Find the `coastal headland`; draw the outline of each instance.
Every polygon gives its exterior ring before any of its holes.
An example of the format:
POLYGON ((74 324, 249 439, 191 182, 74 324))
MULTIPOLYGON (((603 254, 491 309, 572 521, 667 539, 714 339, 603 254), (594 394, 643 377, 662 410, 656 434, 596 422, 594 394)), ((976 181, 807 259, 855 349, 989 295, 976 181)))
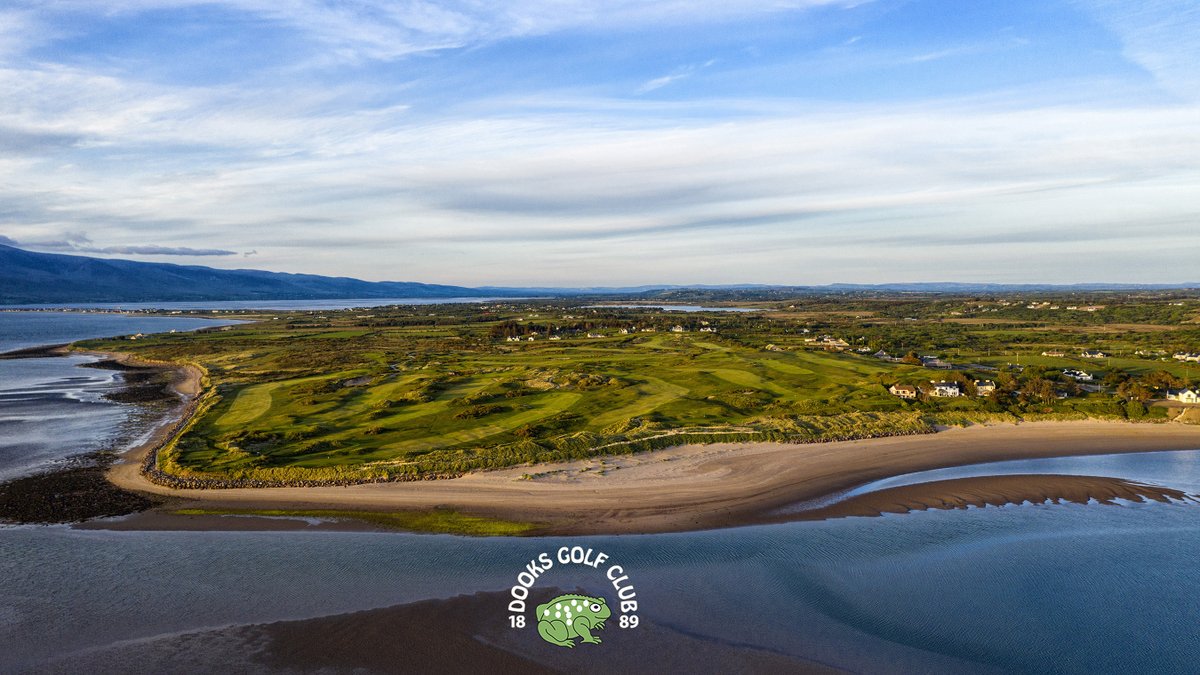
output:
POLYGON ((1126 485, 1119 476, 959 481, 848 503, 843 493, 876 480, 921 470, 1013 459, 1200 448, 1190 362, 1196 309, 1165 299, 1130 298, 1097 311, 1050 316, 1011 300, 865 298, 744 302, 752 307, 699 307, 687 312, 555 300, 265 313, 248 322, 181 333, 139 333, 20 353, 24 357, 86 351, 105 359, 91 366, 122 370, 126 390, 105 395, 110 400, 153 407, 136 445, 104 472, 109 486, 163 502, 142 515, 90 523, 88 527, 195 529, 375 528, 499 535, 623 533, 708 529, 792 519, 1027 502, 1177 498, 1157 486, 1126 485), (1145 330, 1111 334, 1106 327, 1136 314, 1145 330), (961 323, 958 317, 986 315, 986 323, 961 323))
MULTIPOLYGON (((277 515, 409 513, 432 510, 529 525, 521 534, 570 535, 667 532, 716 528, 804 519, 974 505, 1070 500, 1074 502, 1182 498, 1183 494, 1102 477, 1039 476, 1023 481, 1010 476, 972 478, 965 494, 959 481, 944 481, 932 491, 907 488, 898 500, 848 500, 844 507, 825 505, 827 499, 874 480, 923 470, 1005 460, 1200 448, 1200 426, 1175 423, 1139 423, 1108 421, 1055 421, 993 424, 941 429, 937 433, 819 443, 737 443, 683 446, 634 454, 476 472, 450 479, 334 486, 209 489, 177 489, 151 482, 142 471, 147 458, 178 428, 179 418, 169 418, 141 445, 131 449, 106 474, 116 487, 168 500, 163 506, 121 520, 93 522, 86 527, 126 529, 290 529, 306 525, 277 515)), ((173 387, 188 401, 177 412, 186 416, 201 388, 202 372, 186 365, 178 369, 173 387)))

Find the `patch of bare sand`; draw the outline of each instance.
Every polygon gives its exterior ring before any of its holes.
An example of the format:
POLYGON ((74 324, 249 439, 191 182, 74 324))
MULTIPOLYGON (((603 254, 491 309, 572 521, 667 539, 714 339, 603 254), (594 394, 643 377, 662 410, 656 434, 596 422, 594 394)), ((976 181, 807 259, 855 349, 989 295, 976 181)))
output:
MULTIPOLYGON (((882 478, 929 469, 1001 460, 1142 451, 1200 448, 1200 426, 1176 424, 1138 424, 1091 421, 1006 424, 949 429, 935 434, 816 444, 751 443, 680 447, 630 456, 514 468, 473 474, 450 480, 329 487, 204 490, 177 490, 153 484, 137 471, 137 463, 149 447, 132 452, 123 470, 112 471, 109 478, 122 487, 176 498, 172 507, 251 509, 426 510, 439 507, 476 515, 541 524, 540 534, 582 534, 681 531, 766 522, 780 507, 830 495, 882 478)), ((137 515, 128 519, 126 527, 137 527, 137 515)))

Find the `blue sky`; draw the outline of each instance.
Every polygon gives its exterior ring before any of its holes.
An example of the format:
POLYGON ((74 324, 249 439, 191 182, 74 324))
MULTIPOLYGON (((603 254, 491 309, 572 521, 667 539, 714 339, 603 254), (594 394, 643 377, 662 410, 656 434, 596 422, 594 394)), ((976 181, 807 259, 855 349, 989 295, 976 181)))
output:
POLYGON ((1039 0, 935 2, 924 0, 659 1, 539 0, 416 2, 285 0, 5 1, 0 12, 0 238, 35 250, 384 279, 469 284, 809 283, 944 280, 992 282, 1195 281, 1200 278, 1200 10, 1193 0, 1039 0))

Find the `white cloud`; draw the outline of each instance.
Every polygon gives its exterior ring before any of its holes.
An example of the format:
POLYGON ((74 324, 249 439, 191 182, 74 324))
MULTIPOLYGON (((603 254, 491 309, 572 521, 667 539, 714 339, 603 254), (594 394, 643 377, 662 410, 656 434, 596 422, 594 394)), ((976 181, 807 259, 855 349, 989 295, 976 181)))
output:
POLYGON ((1097 108, 958 102, 880 107, 869 104, 788 110, 777 102, 755 115, 687 123, 605 112, 523 113, 416 123, 400 107, 365 115, 352 110, 315 114, 311 103, 233 105, 226 91, 174 91, 114 84, 83 107, 53 111, 80 82, 58 73, 34 87, 27 114, 0 107, 12 123, 87 131, 92 163, 63 164, 59 154, 0 168, 4 202, 27 207, 7 217, 5 232, 18 239, 85 226, 112 247, 130 247, 152 240, 260 251, 255 264, 337 274, 353 258, 359 276, 395 279, 394 256, 404 255, 411 278, 470 283, 538 282, 529 266, 507 266, 499 261, 538 257, 537 275, 576 270, 573 250, 586 251, 597 270, 619 267, 698 281, 733 281, 771 274, 778 283, 789 279, 768 264, 786 251, 821 251, 824 280, 847 244, 861 253, 910 255, 925 263, 956 245, 964 256, 993 260, 1019 244, 990 234, 1058 229, 1080 246, 1134 233, 1182 252, 1197 235, 1178 231, 1180 220, 1199 213, 1200 131, 1196 106, 1097 108), (743 255, 717 278, 688 277, 699 263, 717 270, 707 249, 743 255), (893 241, 879 242, 880 231, 896 233, 893 241), (470 272, 449 266, 469 259, 470 272), (1175 222, 1171 229, 1141 223, 1175 222))
POLYGON ((61 0, 50 5, 26 0, 27 6, 48 15, 65 11, 116 14, 195 6, 220 7, 257 16, 292 27, 319 40, 335 50, 333 56, 343 59, 391 59, 415 53, 463 46, 509 38, 544 34, 569 29, 607 30, 662 25, 686 25, 827 6, 854 6, 865 4, 864 0, 795 0, 789 1, 729 0, 447 0, 435 2, 430 0, 61 0))
POLYGON ((711 59, 700 65, 692 64, 678 68, 670 74, 649 80, 640 86, 636 91, 640 94, 647 93, 659 89, 672 83, 690 77, 698 71, 711 67, 717 63, 718 59, 711 59))
POLYGON ((1159 84, 1176 95, 1189 100, 1200 100, 1200 43, 1200 5, 1192 0, 1075 0, 1122 40, 1125 55, 1153 75, 1159 84))
MULTIPOLYGON (((22 63, 8 58, 0 76, 0 231, 19 241, 70 241, 69 234, 84 228, 111 251, 147 252, 152 241, 176 250, 256 251, 254 265, 272 269, 460 283, 772 282, 877 281, 940 278, 1079 281, 1081 254, 1101 263, 1157 247, 1155 276, 1183 269, 1199 254, 1200 108, 1194 103, 1053 106, 1009 92, 986 99, 832 105, 781 98, 713 101, 584 98, 565 92, 473 101, 435 119, 414 114, 383 85, 255 84, 200 87, 140 81, 57 64, 22 63)), ((582 26, 709 20, 792 7, 783 3, 571 2, 344 4, 231 0, 225 4, 307 30, 359 59, 582 26)), ((100 12, 192 3, 188 0, 87 4, 100 12)), ((684 67, 643 84, 645 92, 696 73, 713 62, 684 67)), ((1111 264, 1097 278, 1149 268, 1111 264)))

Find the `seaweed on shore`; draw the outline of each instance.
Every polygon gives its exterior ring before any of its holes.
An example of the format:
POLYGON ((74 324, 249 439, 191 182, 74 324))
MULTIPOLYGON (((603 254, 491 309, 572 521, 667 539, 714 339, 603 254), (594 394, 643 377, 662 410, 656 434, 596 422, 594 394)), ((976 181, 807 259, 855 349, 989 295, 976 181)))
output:
POLYGON ((118 488, 105 478, 105 471, 115 458, 112 453, 100 452, 82 457, 66 468, 0 483, 0 521, 40 524, 73 523, 97 518, 124 515, 149 509, 160 502, 139 494, 118 488))
POLYGON ((126 386, 118 391, 104 394, 104 398, 112 402, 123 403, 152 404, 159 403, 177 403, 179 399, 174 393, 167 382, 153 384, 126 386))
POLYGON ((127 364, 113 359, 106 359, 81 365, 80 367, 115 371, 119 373, 124 385, 120 390, 104 394, 104 398, 110 401, 120 403, 150 404, 161 403, 177 403, 178 399, 171 386, 171 372, 160 366, 127 364))
POLYGON ((88 363, 80 364, 79 367, 118 371, 125 372, 153 372, 159 370, 158 366, 148 365, 139 365, 126 363, 113 359, 103 359, 98 361, 88 363))

